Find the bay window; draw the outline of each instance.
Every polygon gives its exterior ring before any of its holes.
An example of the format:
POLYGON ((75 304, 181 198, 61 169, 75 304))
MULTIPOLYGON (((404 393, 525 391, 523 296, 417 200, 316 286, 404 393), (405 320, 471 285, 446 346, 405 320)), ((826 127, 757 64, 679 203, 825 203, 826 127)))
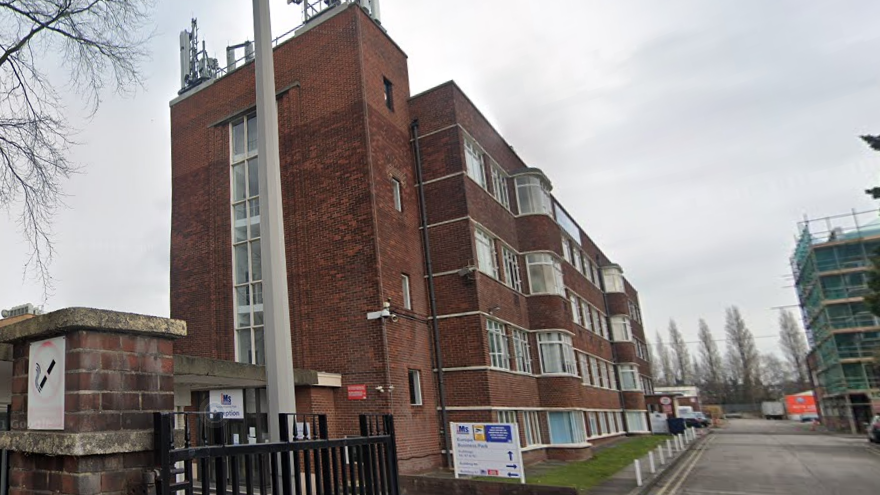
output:
POLYGON ((564 374, 577 375, 571 336, 560 332, 546 332, 538 334, 538 340, 541 359, 542 373, 547 374, 564 374))
POLYGON ((550 254, 542 253, 533 253, 526 256, 531 294, 551 294, 564 295, 564 287, 561 266, 559 260, 550 254))
POLYGON ((616 265, 612 265, 603 268, 602 271, 606 292, 625 292, 622 271, 620 267, 616 265))
POLYGON ((626 391, 640 391, 638 368, 636 365, 628 364, 622 364, 618 366, 618 371, 620 375, 620 389, 626 391))
POLYGON ((631 322, 625 315, 616 315, 611 318, 612 333, 614 341, 632 341, 633 337, 632 336, 631 322))
POLYGON ((519 207, 519 214, 543 214, 552 215, 552 204, 549 189, 545 183, 540 177, 533 175, 518 176, 515 180, 519 207))

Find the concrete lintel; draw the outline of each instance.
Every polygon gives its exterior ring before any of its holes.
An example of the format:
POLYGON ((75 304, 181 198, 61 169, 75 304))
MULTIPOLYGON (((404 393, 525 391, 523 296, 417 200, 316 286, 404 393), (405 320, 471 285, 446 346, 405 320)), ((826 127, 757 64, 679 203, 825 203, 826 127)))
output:
MULTIPOLYGON (((175 384, 180 387, 184 387, 194 390, 205 390, 223 388, 258 388, 266 386, 266 372, 264 366, 194 356, 175 354, 174 361, 175 384)), ((312 370, 294 369, 294 386, 341 387, 341 375, 337 373, 320 372, 312 370)))
POLYGON ((119 453, 148 451, 153 449, 153 430, 129 430, 106 432, 69 433, 34 431, 16 431, 0 432, 0 448, 18 452, 49 455, 54 456, 77 456, 100 455, 119 453))
POLYGON ((3 327, 0 333, 0 343, 10 343, 22 340, 35 340, 54 336, 77 330, 88 330, 102 332, 124 333, 137 334, 162 338, 175 339, 186 336, 186 325, 183 321, 159 317, 97 309, 73 307, 59 310, 25 320, 3 327))

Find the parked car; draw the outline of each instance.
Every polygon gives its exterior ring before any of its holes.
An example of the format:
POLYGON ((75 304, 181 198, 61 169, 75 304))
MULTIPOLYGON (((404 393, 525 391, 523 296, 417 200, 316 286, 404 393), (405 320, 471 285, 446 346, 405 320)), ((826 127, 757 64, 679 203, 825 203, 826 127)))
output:
POLYGON ((685 426, 689 427, 698 428, 702 428, 708 425, 697 415, 702 413, 690 412, 685 412, 683 413, 679 413, 679 417, 685 420, 685 426))
POLYGON ((695 412, 694 414, 702 423, 704 427, 707 427, 711 425, 711 419, 708 417, 702 412, 695 412))
POLYGON ((868 423, 866 429, 869 441, 873 443, 880 443, 880 414, 874 416, 870 423, 868 423))

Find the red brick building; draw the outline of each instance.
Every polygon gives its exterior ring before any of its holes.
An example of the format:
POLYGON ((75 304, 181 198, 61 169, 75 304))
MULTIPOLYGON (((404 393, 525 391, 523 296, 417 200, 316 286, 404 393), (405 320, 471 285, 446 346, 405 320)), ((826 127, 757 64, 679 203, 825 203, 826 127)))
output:
MULTIPOLYGON (((297 382, 297 410, 328 413, 331 429, 340 434, 355 432, 359 412, 393 412, 397 428, 401 469, 417 472, 443 463, 442 416, 451 421, 517 421, 528 460, 587 457, 593 444, 627 432, 646 432, 644 391, 652 387, 637 294, 622 273, 552 197, 549 177, 524 163, 452 81, 410 98, 406 55, 374 20, 353 4, 342 4, 274 49, 294 369, 318 371, 337 380, 297 382), (422 167, 429 250, 424 250, 417 169, 422 167), (388 304, 393 317, 368 320, 365 315, 388 304), (351 401, 347 389, 365 384, 366 399, 351 401), (437 322, 440 353, 435 352, 433 322, 437 322), (436 305, 430 303, 429 280, 436 286, 436 305)), ((176 343, 176 352, 205 358, 258 364, 263 363, 256 138, 249 125, 255 106, 253 63, 248 63, 182 94, 171 102, 172 158, 171 316, 188 322, 188 336, 176 343)), ((250 410, 260 411, 260 393, 249 392, 250 410)), ((207 400, 196 392, 194 406, 207 400)))

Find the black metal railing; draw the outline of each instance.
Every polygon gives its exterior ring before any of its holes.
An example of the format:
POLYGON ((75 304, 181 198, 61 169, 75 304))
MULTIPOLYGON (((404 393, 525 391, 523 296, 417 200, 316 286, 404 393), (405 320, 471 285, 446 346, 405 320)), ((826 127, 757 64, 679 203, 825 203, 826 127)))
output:
POLYGON ((398 473, 393 420, 390 415, 360 417, 361 436, 337 439, 328 439, 326 415, 280 414, 278 418, 281 441, 268 443, 230 443, 230 422, 217 413, 155 413, 157 461, 161 469, 157 485, 160 495, 184 492, 188 495, 201 494, 294 495, 398 495, 398 473), (175 420, 182 417, 183 425, 175 431, 175 420))

